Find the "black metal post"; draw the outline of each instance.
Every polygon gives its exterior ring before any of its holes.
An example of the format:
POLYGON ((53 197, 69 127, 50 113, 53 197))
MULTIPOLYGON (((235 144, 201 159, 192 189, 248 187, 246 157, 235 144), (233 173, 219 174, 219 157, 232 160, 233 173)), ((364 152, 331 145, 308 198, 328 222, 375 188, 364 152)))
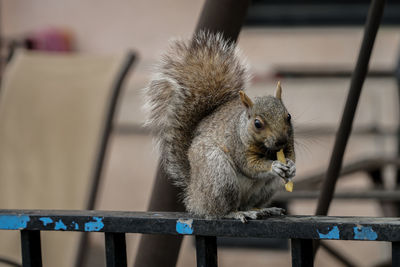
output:
POLYGON ((400 267, 400 242, 392 242, 392 266, 395 267, 400 267))
POLYGON ((214 236, 196 236, 196 249, 197 267, 216 267, 218 266, 217 255, 217 238, 214 236))
MULTIPOLYGON (((223 32, 225 38, 233 41, 237 40, 239 34, 251 0, 206 0, 197 25, 195 32, 202 30, 208 30, 212 32, 223 32)), ((141 240, 136 254, 135 267, 159 267, 157 266, 171 267, 175 266, 178 258, 182 237, 178 236, 168 236, 144 235, 141 240)), ((151 211, 184 211, 183 204, 178 201, 178 197, 179 190, 173 187, 169 182, 166 174, 159 165, 148 210, 151 211)))
POLYGON ((212 32, 222 32, 226 38, 235 42, 238 37, 247 13, 248 8, 250 4, 251 0, 206 0, 200 17, 196 28, 195 32, 198 32, 202 30, 208 30, 212 32))
POLYGON ((106 261, 107 267, 126 267, 127 265, 126 242, 125 237, 125 233, 110 233, 106 232, 105 235, 105 241, 106 261))
POLYGON ((292 266, 295 267, 312 267, 313 265, 314 260, 313 249, 313 243, 312 239, 291 239, 292 266))
MULTIPOLYGON (((341 168, 345 149, 351 132, 353 120, 361 92, 368 70, 369 62, 376 36, 384 10, 385 0, 373 0, 368 13, 363 39, 354 72, 352 76, 350 88, 339 128, 337 133, 335 142, 325 179, 323 183, 321 193, 319 197, 318 204, 316 211, 316 215, 327 215, 330 204, 334 193, 335 187, 341 168)), ((314 243, 314 250, 317 251, 319 245, 318 241, 314 243)))
MULTIPOLYGON (((397 85, 397 92, 398 96, 399 106, 400 108, 400 50, 399 52, 397 65, 394 74, 395 72, 395 77, 397 85)), ((400 157, 400 123, 399 123, 397 131, 397 156, 400 157)), ((398 189, 400 186, 400 169, 397 169, 396 186, 398 189)), ((397 216, 399 216, 400 214, 400 202, 396 202, 396 208, 397 216)))
POLYGON ((369 62, 375 39, 380 23, 384 8, 385 0, 373 0, 368 15, 364 35, 356 66, 352 76, 350 88, 339 128, 337 134, 330 162, 322 188, 316 212, 317 215, 326 215, 328 211, 333 195, 337 179, 339 175, 342 164, 343 157, 349 136, 351 132, 353 120, 364 81, 367 74, 369 62))
POLYGON ((22 230, 21 233, 21 242, 22 262, 22 266, 25 267, 42 267, 41 243, 40 235, 40 231, 30 231, 22 230))

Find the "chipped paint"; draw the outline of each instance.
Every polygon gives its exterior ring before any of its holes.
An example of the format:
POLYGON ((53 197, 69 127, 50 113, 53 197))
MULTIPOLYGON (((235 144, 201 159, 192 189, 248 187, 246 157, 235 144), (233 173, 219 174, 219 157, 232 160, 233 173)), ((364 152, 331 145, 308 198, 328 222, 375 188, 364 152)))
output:
POLYGON ((376 240, 378 236, 376 232, 370 227, 357 226, 353 228, 354 230, 354 239, 361 240, 372 240, 370 241, 376 240))
POLYGON ((19 230, 24 229, 27 227, 27 223, 30 221, 30 217, 25 215, 0 215, 0 229, 5 230, 19 230))
POLYGON ((320 233, 318 229, 317 230, 318 233, 320 238, 323 239, 340 239, 340 235, 339 230, 337 226, 333 226, 331 230, 330 231, 328 227, 328 232, 326 234, 320 233))
POLYGON ((193 234, 193 229, 192 227, 193 219, 189 219, 185 220, 183 219, 179 219, 176 224, 176 232, 180 234, 193 234))
POLYGON ((67 230, 67 228, 65 224, 63 223, 61 219, 57 222, 55 222, 55 225, 54 230, 67 230))
POLYGON ((93 217, 94 221, 89 222, 85 223, 84 229, 86 230, 84 231, 91 231, 89 232, 95 231, 99 231, 104 227, 104 223, 102 222, 103 218, 97 217, 93 217))
POLYGON ((79 230, 79 226, 78 223, 74 222, 72 222, 72 224, 75 230, 79 230))
POLYGON ((41 220, 43 224, 45 226, 48 224, 53 223, 53 220, 49 217, 43 217, 39 218, 40 222, 41 220))

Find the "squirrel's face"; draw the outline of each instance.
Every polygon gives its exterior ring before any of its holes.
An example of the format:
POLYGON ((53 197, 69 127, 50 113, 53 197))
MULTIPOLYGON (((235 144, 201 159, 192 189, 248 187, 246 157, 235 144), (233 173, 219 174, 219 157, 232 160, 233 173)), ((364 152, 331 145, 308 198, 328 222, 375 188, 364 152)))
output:
POLYGON ((255 143, 263 144, 268 149, 274 151, 278 151, 283 148, 284 149, 291 138, 292 133, 291 116, 287 111, 280 100, 270 96, 268 97, 257 98, 253 106, 247 115, 248 121, 248 130, 255 143))
POLYGON ((240 96, 242 102, 246 108, 248 136, 251 138, 251 142, 261 150, 264 150, 268 153, 274 154, 281 149, 285 150, 292 146, 291 142, 293 142, 293 130, 291 122, 291 116, 286 109, 280 98, 269 96, 256 98, 254 102, 246 95, 241 91, 240 96))

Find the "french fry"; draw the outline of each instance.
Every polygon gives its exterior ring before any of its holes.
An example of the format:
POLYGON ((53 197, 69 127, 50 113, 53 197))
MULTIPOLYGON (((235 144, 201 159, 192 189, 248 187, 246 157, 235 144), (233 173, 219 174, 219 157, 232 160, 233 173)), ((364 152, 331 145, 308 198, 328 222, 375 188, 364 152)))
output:
POLYGON ((292 181, 288 181, 285 185, 285 187, 286 191, 291 192, 293 191, 293 182, 292 181))
MULTIPOLYGON (((286 159, 282 148, 281 150, 277 152, 277 160, 283 163, 284 164, 288 163, 286 161, 286 159)), ((291 180, 289 181, 285 184, 285 187, 286 191, 291 192, 293 191, 293 183, 291 180)))
POLYGON ((286 161, 286 159, 282 148, 281 150, 277 152, 277 160, 283 163, 284 164, 288 163, 286 161))

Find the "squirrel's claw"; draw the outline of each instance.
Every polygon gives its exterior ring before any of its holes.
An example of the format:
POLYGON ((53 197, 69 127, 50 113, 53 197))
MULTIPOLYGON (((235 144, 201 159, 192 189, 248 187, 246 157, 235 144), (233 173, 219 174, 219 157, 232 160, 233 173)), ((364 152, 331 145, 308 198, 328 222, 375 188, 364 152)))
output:
POLYGON ((249 218, 250 219, 259 219, 270 216, 279 216, 284 215, 286 211, 284 209, 275 207, 271 207, 267 208, 257 209, 245 211, 236 211, 229 214, 225 217, 228 218, 238 219, 243 223, 247 223, 249 218))

